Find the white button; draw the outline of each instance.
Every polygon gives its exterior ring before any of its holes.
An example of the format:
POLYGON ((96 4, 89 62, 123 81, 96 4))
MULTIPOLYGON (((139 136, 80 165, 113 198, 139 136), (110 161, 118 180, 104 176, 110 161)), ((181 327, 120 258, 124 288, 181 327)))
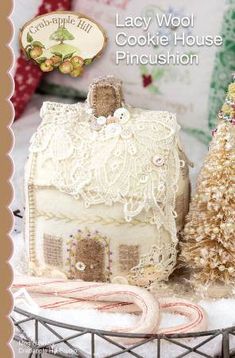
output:
POLYGON ((164 158, 157 155, 152 158, 153 164, 157 166, 161 166, 164 165, 164 158))
POLYGON ((86 267, 86 265, 82 262, 78 261, 75 266, 78 271, 84 271, 86 267))
POLYGON ((97 124, 102 125, 104 125, 105 124, 107 119, 105 118, 107 117, 101 116, 96 119, 97 124))
POLYGON ((127 122, 129 120, 130 116, 130 114, 128 110, 122 107, 120 108, 118 108, 114 113, 114 117, 116 117, 119 121, 119 123, 123 124, 127 122))

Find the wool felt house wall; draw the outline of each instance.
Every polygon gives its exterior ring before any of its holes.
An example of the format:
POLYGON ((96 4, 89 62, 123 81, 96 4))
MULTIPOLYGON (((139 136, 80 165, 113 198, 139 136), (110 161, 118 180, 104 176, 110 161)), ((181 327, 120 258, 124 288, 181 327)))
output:
POLYGON ((25 182, 26 198, 26 217, 25 234, 28 245, 28 250, 31 273, 35 275, 62 276, 73 279, 78 278, 88 281, 108 281, 135 284, 140 286, 149 287, 162 280, 167 280, 176 265, 178 232, 182 227, 188 208, 189 194, 188 164, 179 140, 179 126, 174 115, 164 111, 150 111, 125 105, 120 82, 109 75, 91 83, 87 103, 65 104, 45 102, 41 110, 42 121, 31 141, 29 158, 26 168, 25 182))

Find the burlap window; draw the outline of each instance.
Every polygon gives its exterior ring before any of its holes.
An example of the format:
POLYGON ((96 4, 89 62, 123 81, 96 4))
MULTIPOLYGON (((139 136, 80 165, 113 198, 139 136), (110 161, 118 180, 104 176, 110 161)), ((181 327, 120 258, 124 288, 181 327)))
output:
POLYGON ((126 272, 128 271, 135 266, 138 265, 139 259, 139 246, 137 245, 127 245, 123 244, 119 246, 119 261, 120 269, 122 272, 126 272))
POLYGON ((52 235, 44 234, 43 239, 43 251, 45 263, 52 266, 62 267, 63 263, 62 250, 62 245, 63 239, 52 235))

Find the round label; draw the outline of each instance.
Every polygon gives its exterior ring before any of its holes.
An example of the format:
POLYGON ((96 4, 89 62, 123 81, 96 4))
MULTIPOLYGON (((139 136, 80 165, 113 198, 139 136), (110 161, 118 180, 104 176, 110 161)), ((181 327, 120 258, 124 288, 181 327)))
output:
POLYGON ((73 77, 79 77, 82 73, 85 66, 90 64, 95 58, 101 54, 106 45, 107 39, 104 29, 94 20, 86 16, 79 13, 67 11, 59 11, 57 12, 51 12, 37 17, 25 24, 20 33, 20 45, 23 51, 29 59, 33 60, 40 68, 44 72, 50 72, 56 69, 63 74, 68 74, 73 77))

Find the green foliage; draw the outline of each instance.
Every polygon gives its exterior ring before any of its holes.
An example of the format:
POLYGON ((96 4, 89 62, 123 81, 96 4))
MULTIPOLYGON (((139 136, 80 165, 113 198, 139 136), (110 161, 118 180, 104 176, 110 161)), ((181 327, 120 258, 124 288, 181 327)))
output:
POLYGON ((29 32, 27 34, 27 42, 31 43, 33 40, 33 38, 29 32))
POLYGON ((36 61, 36 62, 40 64, 46 61, 48 59, 45 57, 41 57, 34 60, 36 61))
POLYGON ((71 58, 76 51, 73 52, 68 54, 63 57, 63 61, 64 60, 71 58))
POLYGON ((57 56, 62 57, 63 55, 59 52, 55 51, 51 51, 52 54, 57 56))
POLYGON ((28 58, 30 58, 30 51, 32 48, 31 44, 30 44, 26 46, 25 49, 26 53, 28 58))
POLYGON ((142 75, 148 75, 149 73, 149 71, 146 65, 140 65, 140 71, 142 75))
POLYGON ((88 58, 90 59, 86 59, 85 58, 84 63, 85 66, 91 64, 93 60, 92 58, 88 58))
POLYGON ((74 38, 74 37, 67 29, 62 26, 55 31, 55 32, 50 35, 50 40, 54 40, 63 43, 63 41, 68 40, 73 40, 74 38))
POLYGON ((160 90, 159 89, 156 85, 152 84, 148 86, 149 91, 154 94, 161 94, 160 90))

